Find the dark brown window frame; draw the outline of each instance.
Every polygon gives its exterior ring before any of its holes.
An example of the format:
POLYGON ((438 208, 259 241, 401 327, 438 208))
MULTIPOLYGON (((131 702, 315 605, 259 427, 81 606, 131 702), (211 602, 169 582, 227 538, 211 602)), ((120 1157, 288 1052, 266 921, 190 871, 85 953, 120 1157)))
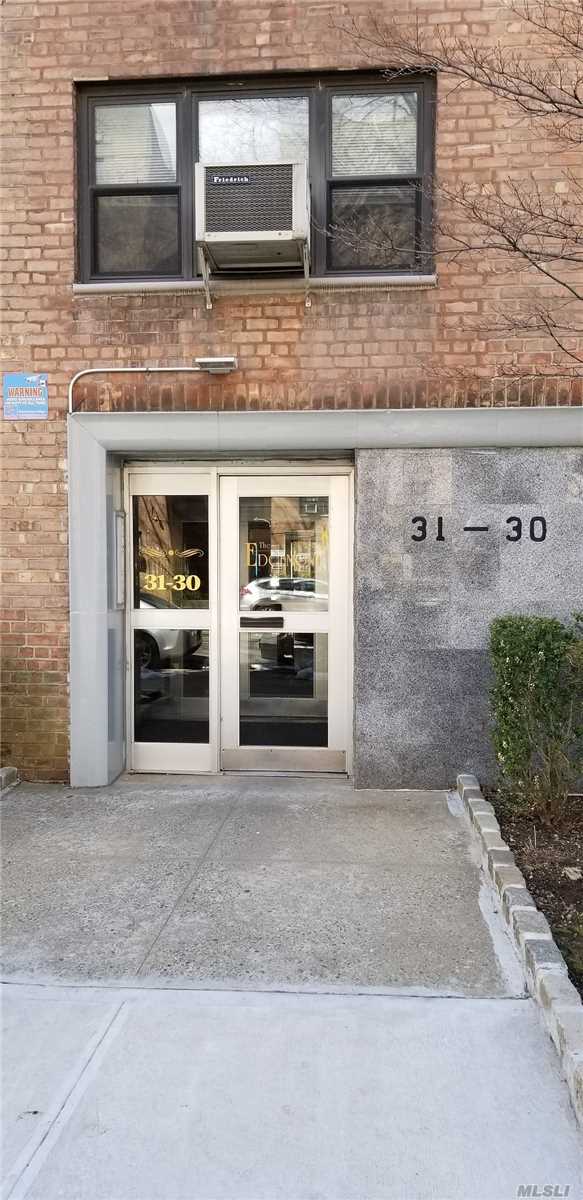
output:
POLYGON ((231 99, 236 97, 309 96, 309 167, 312 213, 311 246, 311 273, 313 277, 378 276, 430 274, 433 270, 432 249, 432 183, 434 168, 435 78, 432 74, 400 73, 393 82, 380 71, 300 74, 274 74, 267 77, 226 77, 171 81, 163 80, 77 85, 78 234, 76 275, 78 282, 189 281, 198 279, 194 241, 194 166, 198 150, 197 101, 202 98, 231 99), (414 184, 417 188, 416 225, 417 234, 416 263, 409 271, 364 268, 333 270, 328 264, 330 188, 369 185, 395 187, 414 184), (389 93, 413 90, 417 95, 417 169, 414 175, 332 177, 331 165, 332 95, 389 93), (177 179, 175 185, 119 186, 97 186, 94 181, 94 111, 96 103, 151 102, 176 102, 177 156, 177 179), (95 273, 95 207, 97 195, 160 194, 178 194, 179 236, 182 270, 178 275, 142 274, 105 275, 95 273))

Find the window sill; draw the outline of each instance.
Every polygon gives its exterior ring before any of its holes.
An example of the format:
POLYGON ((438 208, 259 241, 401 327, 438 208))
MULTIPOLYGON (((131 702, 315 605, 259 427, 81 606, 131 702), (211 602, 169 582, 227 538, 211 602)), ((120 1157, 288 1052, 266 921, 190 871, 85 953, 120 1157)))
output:
MULTIPOLYGON (((264 279, 259 278, 234 280, 216 279, 210 281, 211 294, 218 296, 231 294, 238 295, 264 293, 317 292, 376 290, 388 292, 394 289, 413 290, 425 290, 437 287, 437 274, 430 274, 385 276, 373 275, 341 275, 310 278, 308 283, 300 276, 264 279)), ((204 287, 201 279, 165 281, 153 280, 110 281, 72 284, 74 296, 120 294, 199 293, 204 297, 204 287)))

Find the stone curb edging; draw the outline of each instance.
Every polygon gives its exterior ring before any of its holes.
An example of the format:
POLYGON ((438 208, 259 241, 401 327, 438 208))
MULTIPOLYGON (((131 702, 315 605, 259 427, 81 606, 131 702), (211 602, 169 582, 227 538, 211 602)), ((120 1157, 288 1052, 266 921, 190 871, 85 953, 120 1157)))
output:
POLYGON ((470 773, 457 776, 457 787, 481 848, 484 873, 497 896, 508 933, 522 964, 528 990, 539 1006, 547 1030, 557 1050, 568 1085, 573 1106, 579 1122, 583 1127, 583 1004, 577 990, 569 980, 565 961, 553 938, 549 924, 537 907, 527 888, 524 877, 517 867, 512 852, 502 837, 492 804, 485 800, 476 777, 470 773))
POLYGON ((6 766, 8 767, 0 767, 0 793, 3 794, 18 784, 20 781, 17 769, 14 767, 6 766))

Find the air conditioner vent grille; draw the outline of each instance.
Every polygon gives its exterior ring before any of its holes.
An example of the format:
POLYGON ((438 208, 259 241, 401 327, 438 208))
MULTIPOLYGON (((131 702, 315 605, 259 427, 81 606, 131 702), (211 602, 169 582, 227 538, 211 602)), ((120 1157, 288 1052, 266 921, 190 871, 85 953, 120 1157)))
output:
POLYGON ((260 164, 253 166, 205 167, 205 225, 208 233, 235 232, 250 232, 260 229, 266 231, 291 229, 293 224, 293 166, 289 164, 260 164), (229 182, 229 177, 244 179, 250 182, 229 182))

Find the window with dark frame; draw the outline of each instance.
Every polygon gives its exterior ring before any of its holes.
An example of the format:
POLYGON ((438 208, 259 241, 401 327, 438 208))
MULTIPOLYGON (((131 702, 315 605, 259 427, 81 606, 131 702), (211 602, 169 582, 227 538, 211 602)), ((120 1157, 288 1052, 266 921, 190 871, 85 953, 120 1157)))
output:
POLYGON ((311 272, 314 276, 427 273, 431 270, 431 180, 433 165, 433 114, 434 82, 431 76, 409 76, 392 85, 377 75, 356 76, 337 76, 257 83, 208 81, 190 86, 170 85, 161 90, 149 85, 79 88, 79 278, 83 280, 191 280, 199 275, 194 235, 194 165, 196 161, 218 166, 308 160, 312 209, 311 272))

